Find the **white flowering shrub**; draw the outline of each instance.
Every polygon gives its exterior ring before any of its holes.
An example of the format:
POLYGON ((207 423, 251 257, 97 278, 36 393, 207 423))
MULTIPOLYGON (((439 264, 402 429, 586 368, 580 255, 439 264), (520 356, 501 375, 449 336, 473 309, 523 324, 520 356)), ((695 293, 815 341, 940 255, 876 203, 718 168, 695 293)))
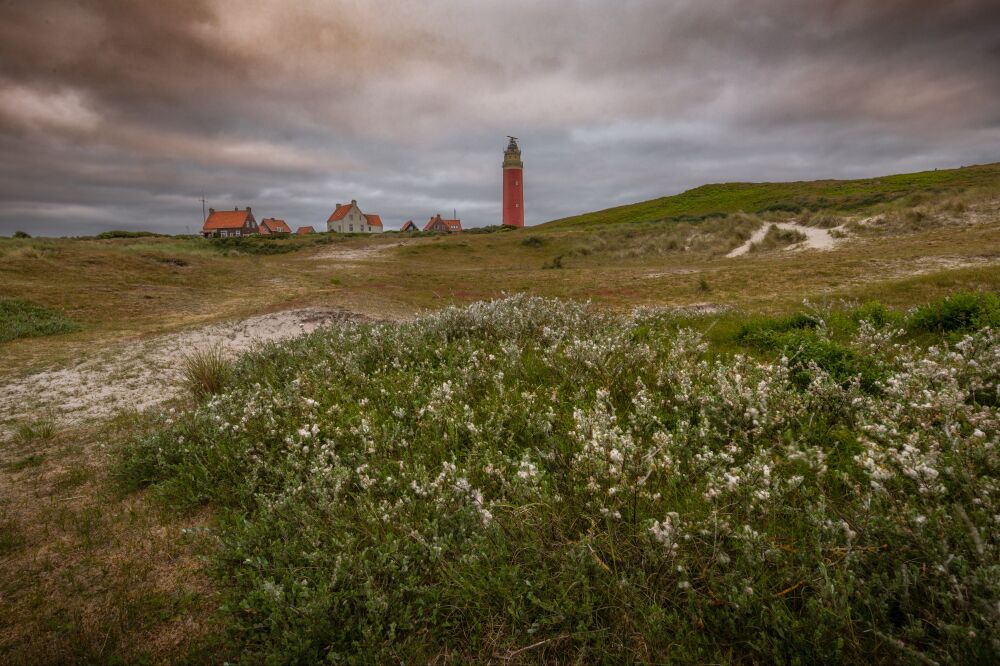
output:
POLYGON ((227 389, 123 447, 117 475, 130 487, 147 486, 181 510, 208 503, 217 511, 215 567, 227 596, 224 608, 246 662, 602 661, 816 663, 844 662, 987 663, 1000 658, 1000 338, 990 327, 919 344, 907 341, 899 319, 870 306, 852 315, 828 311, 777 322, 751 321, 724 354, 663 311, 610 316, 576 303, 517 296, 440 313, 400 325, 347 323, 244 358, 227 389))

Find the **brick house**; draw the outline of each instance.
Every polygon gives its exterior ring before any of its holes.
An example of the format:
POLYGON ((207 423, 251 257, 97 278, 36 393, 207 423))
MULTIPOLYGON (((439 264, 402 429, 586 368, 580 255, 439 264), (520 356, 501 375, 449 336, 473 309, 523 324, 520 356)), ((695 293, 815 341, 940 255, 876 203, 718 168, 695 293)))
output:
POLYGON ((345 233, 383 233, 383 226, 380 217, 374 214, 364 214, 358 206, 356 200, 352 200, 350 204, 337 204, 335 210, 327 220, 327 230, 332 232, 345 233))
POLYGON ((314 227, 310 226, 304 226, 298 228, 296 232, 297 235, 303 235, 315 233, 314 227))
POLYGON ((462 229, 460 220, 454 219, 442 219, 441 215, 438 214, 430 218, 430 219, 423 229, 423 231, 427 231, 445 233, 460 233, 462 229))
POLYGON ((209 214, 204 223, 202 233, 205 238, 216 236, 223 237, 237 237, 253 235, 259 233, 259 227, 253 215, 249 205, 244 211, 236 208, 232 211, 217 211, 213 208, 209 208, 209 214))
POLYGON ((420 230, 415 223, 411 220, 409 220, 404 223, 400 229, 400 232, 415 232, 420 230))

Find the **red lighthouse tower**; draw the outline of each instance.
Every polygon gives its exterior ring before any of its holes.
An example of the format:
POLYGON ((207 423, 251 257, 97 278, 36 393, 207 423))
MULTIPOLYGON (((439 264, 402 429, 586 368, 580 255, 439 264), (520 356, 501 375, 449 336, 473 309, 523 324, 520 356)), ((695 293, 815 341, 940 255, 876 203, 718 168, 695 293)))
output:
POLYGON ((516 137, 510 136, 510 140, 504 154, 503 169, 503 224, 520 228, 524 226, 523 181, 522 175, 523 171, 523 164, 521 160, 521 154, 516 137))

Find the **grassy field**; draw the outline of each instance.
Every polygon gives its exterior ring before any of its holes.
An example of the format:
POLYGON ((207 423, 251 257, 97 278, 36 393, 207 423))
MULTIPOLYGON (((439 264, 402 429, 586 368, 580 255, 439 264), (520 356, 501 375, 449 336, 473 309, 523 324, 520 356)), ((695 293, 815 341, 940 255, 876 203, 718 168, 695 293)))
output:
MULTIPOLYGON (((948 418, 964 443, 979 429, 993 442, 996 410, 967 382, 947 395, 973 398, 938 415, 889 413, 889 400, 873 388, 904 375, 913 389, 946 390, 913 373, 914 364, 933 362, 948 372, 958 372, 927 346, 979 335, 966 357, 988 368, 981 328, 994 322, 995 302, 982 295, 963 302, 906 313, 957 293, 1000 292, 1000 231, 994 166, 854 182, 715 187, 670 209, 636 208, 523 230, 442 236, 313 237, 234 243, 191 238, 0 239, 0 303, 15 299, 36 324, 54 312, 77 327, 0 343, 0 382, 11 386, 38 370, 70 368, 100 352, 113 370, 115 351, 218 322, 296 308, 324 308, 372 318, 256 355, 214 377, 220 362, 190 369, 188 382, 204 393, 227 387, 214 404, 181 390, 159 412, 121 415, 110 422, 65 421, 54 408, 24 420, 0 419, 0 617, 0 662, 38 663, 215 661, 283 652, 314 656, 321 645, 343 655, 364 648, 371 659, 652 660, 660 658, 788 660, 821 646, 833 662, 871 651, 883 661, 979 659, 991 634, 980 608, 957 608, 936 579, 917 589, 873 565, 875 542, 890 535, 902 550, 889 561, 914 576, 898 557, 939 564, 944 552, 927 552, 932 535, 969 568, 955 574, 963 587, 982 561, 961 508, 988 550, 996 543, 967 479, 949 479, 946 501, 911 493, 911 477, 892 477, 906 505, 871 495, 883 522, 858 529, 860 498, 837 493, 864 487, 866 472, 842 452, 862 453, 862 425, 880 417, 900 419, 901 432, 938 434, 948 418), (734 415, 706 415, 713 427, 741 437, 733 463, 706 457, 705 474, 762 464, 768 450, 774 479, 807 478, 799 494, 773 496, 765 517, 742 516, 789 560, 763 567, 733 534, 728 575, 696 532, 706 526, 705 489, 677 489, 663 469, 651 476, 661 497, 636 507, 619 525, 571 489, 577 480, 557 461, 582 454, 572 408, 601 428, 647 452, 655 423, 701 422, 693 403, 678 406, 680 416, 644 415, 628 400, 642 381, 654 403, 673 406, 677 391, 656 378, 669 372, 685 326, 701 334, 708 349, 685 357, 718 369, 691 386, 703 406, 730 390, 722 375, 763 376, 790 359, 773 388, 775 415, 785 427, 757 433, 734 415), (315 424, 322 436, 344 444, 330 474, 359 509, 334 517, 343 530, 337 542, 310 501, 286 515, 246 494, 256 487, 225 476, 226 469, 258 469, 269 502, 294 494, 316 452, 277 462, 301 428, 315 424), (739 258, 725 257, 768 221, 797 222, 837 234, 837 245, 826 251, 788 249, 797 238, 778 238, 739 258), (254 452, 244 431, 220 435, 203 421, 211 408, 239 426, 238 411, 260 407, 246 417, 270 448, 254 452), (678 543, 684 578, 661 562, 675 510, 693 544, 678 543), (791 446, 833 457, 824 480, 797 469, 791 446), (832 395, 849 400, 819 424, 801 421, 802 405, 832 395), (859 592, 828 599, 820 575, 824 570, 842 591, 874 586, 897 605, 884 608, 859 592), (456 469, 404 513, 402 479, 429 488, 449 463, 456 469), (882 332, 905 327, 904 334, 873 350, 859 321, 868 317, 882 332), (417 538, 438 538, 451 566, 438 570, 417 538), (324 571, 370 587, 321 586, 306 571, 324 571), (733 579, 756 575, 755 597, 735 601, 733 579), (216 447, 185 460, 175 434, 216 447), (505 373, 501 384, 480 386, 462 373, 505 373), (778 497, 805 511, 820 523, 790 520, 778 497), (849 522, 853 540, 820 524, 836 515, 849 522), (519 421, 552 406, 556 415, 544 437, 542 422, 519 421), (514 296, 498 304, 437 315, 443 308, 514 296), (658 642, 665 631, 685 637, 683 650, 658 642), (367 455, 375 485, 358 487, 367 455), (392 459, 405 463, 380 495, 392 459), (806 356, 830 376, 813 383, 806 356), (327 617, 304 634, 301 617, 327 617), (280 552, 270 551, 275 534, 289 536, 280 552), (321 359, 337 341, 353 348, 321 359), (857 632, 838 646, 833 635, 849 628, 857 632), (910 508, 928 520, 918 534, 910 508), (363 620, 330 625, 350 611, 363 620), (795 636, 781 652, 772 637, 795 636), (487 472, 492 463, 513 485, 487 472), (162 456, 143 446, 162 441, 162 456), (312 558, 312 537, 325 547, 312 558), (745 629, 759 640, 736 641, 745 629)), ((939 439, 916 446, 936 472, 960 463, 986 488, 993 458, 971 459, 939 439)), ((674 465, 693 466, 691 433, 671 430, 674 465)), ((967 599, 994 593, 994 588, 960 588, 967 599)), ((995 375, 974 380, 995 388, 995 375)))

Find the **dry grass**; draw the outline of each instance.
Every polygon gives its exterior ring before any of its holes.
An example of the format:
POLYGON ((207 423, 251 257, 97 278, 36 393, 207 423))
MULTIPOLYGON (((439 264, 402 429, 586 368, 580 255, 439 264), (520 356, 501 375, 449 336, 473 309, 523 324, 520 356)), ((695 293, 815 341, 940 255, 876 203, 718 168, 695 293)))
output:
POLYGON ((153 508, 141 494, 122 499, 111 495, 104 480, 106 458, 99 443, 132 427, 127 419, 103 428, 45 432, 45 436, 5 443, 0 448, 0 487, 4 487, 0 508, 0 595, 4 606, 0 618, 0 662, 12 664, 142 662, 169 663, 212 647, 206 638, 213 632, 214 589, 202 572, 195 541, 184 530, 206 524, 207 516, 178 521, 153 508))

